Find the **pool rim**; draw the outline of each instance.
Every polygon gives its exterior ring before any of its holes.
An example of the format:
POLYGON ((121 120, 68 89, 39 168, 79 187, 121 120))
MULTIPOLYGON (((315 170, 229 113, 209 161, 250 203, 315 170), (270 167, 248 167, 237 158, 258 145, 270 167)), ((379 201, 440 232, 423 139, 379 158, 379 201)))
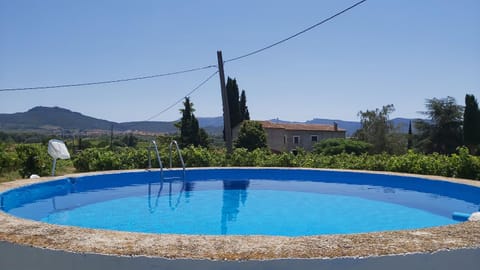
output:
MULTIPOLYGON (((230 235, 226 236, 135 233, 55 225, 16 217, 0 210, 0 241, 43 248, 79 253, 92 253, 119 256, 138 256, 191 259, 230 260, 260 260, 298 258, 324 258, 363 257, 417 253, 429 253, 442 250, 480 248, 480 222, 465 222, 452 225, 420 229, 352 234, 325 235, 293 237, 279 236, 260 236, 254 235, 242 236, 230 235)), ((425 175, 372 171, 303 168, 263 167, 209 167, 207 168, 188 168, 187 170, 237 169, 256 170, 271 169, 294 170, 306 170, 389 175, 418 178, 435 181, 443 181, 472 186, 480 187, 480 181, 425 175)), ((15 181, 0 183, 0 193, 13 189, 34 184, 72 177, 125 173, 146 172, 142 170, 128 170, 93 172, 15 181)))

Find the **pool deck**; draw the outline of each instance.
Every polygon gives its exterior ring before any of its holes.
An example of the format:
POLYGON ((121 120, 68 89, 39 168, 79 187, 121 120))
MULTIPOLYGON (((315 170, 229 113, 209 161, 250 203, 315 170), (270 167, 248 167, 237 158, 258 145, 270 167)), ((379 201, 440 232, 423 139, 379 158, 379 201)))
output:
MULTIPOLYGON (((0 211, 0 241, 46 249, 59 250, 76 253, 89 253, 122 256, 141 256, 174 259, 244 260, 266 260, 296 258, 318 259, 351 257, 356 258, 391 255, 400 255, 416 253, 434 253, 440 251, 466 249, 480 249, 480 222, 469 221, 453 225, 422 229, 341 235, 325 235, 301 237, 249 236, 221 236, 131 233, 115 231, 87 229, 76 227, 53 225, 15 217, 0 211)), ((45 177, 0 183, 0 192, 25 185, 67 177, 60 177, 45 177)), ((420 177, 424 178, 465 184, 480 187, 480 181, 419 175, 378 172, 384 174, 420 177)), ((74 176, 92 175, 93 173, 76 175, 74 176)), ((328 170, 332 171, 352 171, 348 170, 328 170)), ((104 174, 113 172, 101 172, 104 174)))

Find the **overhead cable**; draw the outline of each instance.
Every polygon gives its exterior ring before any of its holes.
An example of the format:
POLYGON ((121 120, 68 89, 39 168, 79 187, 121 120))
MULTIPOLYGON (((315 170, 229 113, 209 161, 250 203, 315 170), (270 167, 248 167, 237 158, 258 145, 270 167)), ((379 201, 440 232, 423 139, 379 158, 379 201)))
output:
POLYGON ((240 56, 225 60, 224 62, 226 63, 231 62, 245 58, 259 53, 264 51, 281 44, 287 41, 307 32, 325 23, 346 12, 354 8, 367 1, 368 0, 362 0, 352 5, 347 8, 342 10, 331 16, 321 21, 290 36, 274 43, 264 47, 248 53, 244 54, 240 56))
POLYGON ((53 85, 47 86, 28 87, 14 88, 8 88, 0 89, 0 91, 18 91, 35 90, 39 90, 59 88, 86 86, 96 85, 109 84, 123 82, 150 79, 159 77, 163 77, 181 74, 193 72, 213 68, 217 65, 210 65, 207 66, 183 70, 165 73, 153 75, 144 76, 127 78, 113 80, 101 81, 70 84, 53 85))
MULTIPOLYGON (((154 78, 174 75, 198 71, 218 67, 215 65, 209 65, 207 66, 171 72, 160 74, 136 77, 112 80, 91 82, 70 84, 65 84, 45 86, 28 87, 12 88, 6 88, 0 89, 0 92, 13 91, 38 90, 60 88, 74 87, 96 85, 110 84, 115 83, 148 79, 154 78)), ((259 53, 274 47, 294 38, 311 30, 317 27, 358 6, 367 1, 368 0, 362 0, 348 7, 325 19, 292 35, 274 43, 264 47, 242 55, 229 59, 225 60, 224 63, 236 61, 259 53)))
POLYGON ((166 112, 181 102, 187 97, 191 95, 199 89, 211 79, 218 73, 218 70, 217 70, 206 79, 204 80, 200 83, 197 86, 187 93, 181 98, 174 103, 164 109, 158 113, 152 116, 145 120, 144 121, 144 122, 149 121, 157 117, 166 112))

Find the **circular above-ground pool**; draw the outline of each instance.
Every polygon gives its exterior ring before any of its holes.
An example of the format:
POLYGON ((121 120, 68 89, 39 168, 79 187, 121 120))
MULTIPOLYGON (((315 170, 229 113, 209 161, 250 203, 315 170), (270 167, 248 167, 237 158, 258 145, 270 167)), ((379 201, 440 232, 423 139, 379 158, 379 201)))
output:
POLYGON ((477 269, 480 256, 480 221, 465 221, 471 213, 479 211, 480 199, 480 181, 429 176, 337 170, 280 168, 193 168, 184 170, 147 170, 103 172, 20 180, 0 184, 0 269, 127 269, 136 268, 149 269, 153 267, 169 269, 259 269, 403 269, 407 267, 423 269, 477 269))
POLYGON ((461 184, 410 177, 365 173, 294 169, 194 169, 186 171, 150 171, 63 178, 59 180, 22 187, 1 194, 1 210, 15 216, 53 224, 75 226, 86 228, 162 234, 305 236, 315 235, 364 233, 422 228, 454 224, 466 220, 471 213, 478 211, 480 203, 480 188, 461 184))

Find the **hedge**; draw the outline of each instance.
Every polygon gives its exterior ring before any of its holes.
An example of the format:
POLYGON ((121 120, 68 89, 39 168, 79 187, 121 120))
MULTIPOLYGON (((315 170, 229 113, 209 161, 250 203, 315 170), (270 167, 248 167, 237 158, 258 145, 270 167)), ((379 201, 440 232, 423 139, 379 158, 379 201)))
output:
MULTIPOLYGON (((258 149, 251 151, 238 147, 229 157, 223 150, 211 150, 199 147, 188 147, 181 151, 187 167, 213 167, 236 166, 267 167, 300 167, 346 169, 399 172, 473 179, 480 179, 480 157, 469 155, 467 148, 459 148, 458 153, 450 156, 436 154, 426 155, 410 151, 403 155, 392 155, 384 154, 370 155, 365 153, 360 155, 343 153, 335 155, 325 155, 298 151, 296 155, 292 153, 283 153, 277 154, 265 149, 258 149)), ((130 148, 115 151, 91 148, 84 151, 74 157, 73 161, 75 168, 79 171, 113 170, 120 169, 147 168, 148 163, 147 151, 130 148)), ((168 152, 161 152, 164 167, 169 167, 168 152)), ((180 167, 179 157, 173 152, 172 161, 174 167, 180 167)), ((158 165, 152 152, 152 159, 156 168, 158 165)))

